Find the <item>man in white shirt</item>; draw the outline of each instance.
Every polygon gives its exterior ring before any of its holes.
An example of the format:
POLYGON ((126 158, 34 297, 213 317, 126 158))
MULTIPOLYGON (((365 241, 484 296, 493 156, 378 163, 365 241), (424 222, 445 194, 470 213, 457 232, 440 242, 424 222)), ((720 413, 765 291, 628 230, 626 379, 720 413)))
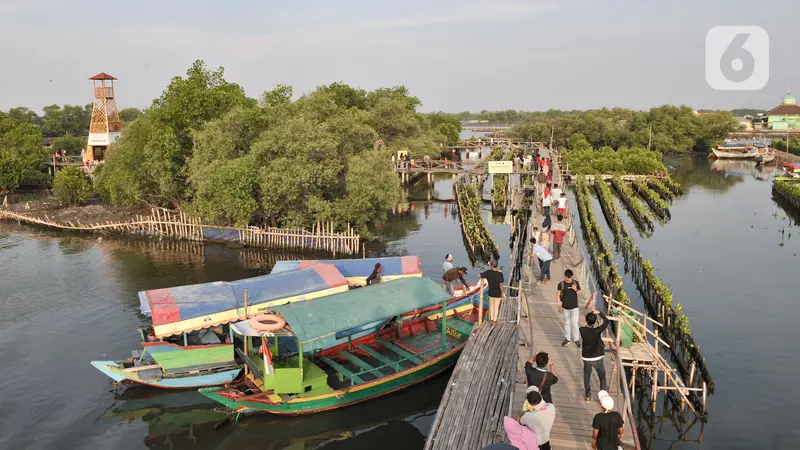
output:
POLYGON ((536 284, 543 282, 549 285, 551 277, 550 272, 550 267, 553 257, 544 247, 539 244, 535 238, 531 238, 530 243, 532 247, 530 252, 523 256, 524 258, 531 253, 536 255, 539 260, 541 269, 539 279, 536 284), (544 281, 546 276, 548 281, 544 281))
POLYGON ((451 254, 447 254, 445 258, 445 262, 443 264, 443 274, 454 267, 453 263, 452 265, 453 257, 451 254))
POLYGON ((551 450, 549 442, 550 434, 554 421, 556 412, 555 407, 552 403, 545 403, 534 385, 528 388, 526 398, 533 411, 527 411, 520 417, 519 422, 535 433, 538 443, 539 450, 551 450))
POLYGON ((554 200, 556 200, 560 198, 563 191, 562 190, 559 186, 558 184, 554 184, 552 189, 551 190, 551 195, 554 200))

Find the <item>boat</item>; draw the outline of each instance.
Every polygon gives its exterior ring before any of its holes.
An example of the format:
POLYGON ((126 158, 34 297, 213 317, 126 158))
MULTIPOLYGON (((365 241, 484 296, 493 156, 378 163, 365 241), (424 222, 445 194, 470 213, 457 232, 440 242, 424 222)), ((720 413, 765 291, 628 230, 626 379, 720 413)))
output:
POLYGON ((278 261, 272 269, 271 274, 283 273, 289 271, 312 267, 318 264, 331 264, 345 277, 352 286, 361 286, 366 285, 366 280, 374 269, 376 263, 380 263, 383 267, 382 276, 382 282, 411 277, 422 277, 419 256, 403 256, 401 257, 391 257, 360 259, 320 260, 290 260, 278 261))
POLYGON ((237 413, 265 412, 274 414, 299 415, 323 412, 365 401, 397 391, 430 378, 453 366, 466 343, 476 319, 475 308, 457 313, 454 304, 468 299, 452 299, 437 283, 425 278, 412 277, 374 285, 325 298, 280 306, 273 309, 287 324, 283 329, 269 333, 254 330, 250 322, 244 321, 231 325, 232 330, 244 338, 245 377, 242 382, 222 387, 203 388, 198 391, 237 413), (370 333, 359 338, 350 338, 354 333, 364 331, 368 326, 370 333), (341 339, 348 339, 343 343, 336 343, 341 339))
POLYGON ((328 296, 347 291, 349 286, 345 277, 330 264, 317 264, 312 267, 230 282, 218 282, 151 290, 140 292, 140 308, 143 314, 152 317, 152 336, 148 336, 140 329, 143 349, 133 351, 131 358, 114 361, 91 361, 93 366, 117 382, 135 383, 162 388, 194 388, 227 384, 236 379, 241 372, 241 361, 237 361, 233 337, 227 324, 248 319, 276 306, 328 296))
POLYGON ((776 179, 783 179, 787 180, 796 181, 800 180, 800 163, 784 163, 781 167, 786 171, 782 177, 776 177, 776 179))
POLYGON ((761 155, 760 150, 768 149, 772 140, 745 140, 743 141, 728 141, 721 144, 715 149, 712 149, 712 155, 718 159, 754 159, 761 155))

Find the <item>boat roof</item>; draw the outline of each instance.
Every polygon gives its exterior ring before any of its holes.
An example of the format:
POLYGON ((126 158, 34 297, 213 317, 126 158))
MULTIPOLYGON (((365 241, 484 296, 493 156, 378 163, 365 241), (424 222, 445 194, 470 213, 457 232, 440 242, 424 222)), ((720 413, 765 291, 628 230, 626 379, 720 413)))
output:
POLYGON ((429 279, 420 277, 409 277, 355 289, 321 299, 282 305, 272 308, 286 320, 295 336, 302 342, 305 351, 312 351, 327 348, 327 344, 335 341, 337 332, 349 330, 382 321, 401 314, 448 301, 451 297, 436 283, 429 279))
POLYGON ((772 139, 754 139, 750 140, 738 140, 734 141, 724 142, 719 147, 740 147, 749 145, 760 146, 767 146, 771 145, 772 139))
POLYGON ((209 327, 237 320, 244 314, 244 291, 248 290, 248 308, 264 304, 315 294, 327 295, 323 291, 348 286, 347 280, 333 265, 321 264, 308 268, 295 270, 274 275, 268 275, 228 282, 221 281, 199 284, 143 291, 139 293, 142 313, 152 316, 155 334, 161 336, 181 333, 209 327))
POLYGON ((783 165, 782 163, 782 168, 787 169, 789 169, 800 170, 800 164, 796 163, 784 163, 783 165))
POLYGON ((401 257, 391 257, 360 259, 316 260, 302 260, 280 261, 277 262, 271 272, 273 274, 280 273, 301 268, 311 267, 317 264, 333 264, 346 278, 361 277, 368 277, 372 272, 376 263, 380 263, 383 267, 382 276, 389 276, 421 274, 420 261, 418 256, 403 256, 401 257))

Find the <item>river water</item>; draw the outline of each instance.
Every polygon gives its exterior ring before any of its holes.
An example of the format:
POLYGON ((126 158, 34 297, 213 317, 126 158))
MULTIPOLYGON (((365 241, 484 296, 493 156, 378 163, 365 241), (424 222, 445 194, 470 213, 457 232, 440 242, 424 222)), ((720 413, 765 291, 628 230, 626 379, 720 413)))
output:
MULTIPOLYGON (((249 251, 194 244, 95 238, 54 233, 0 222, 0 448, 236 449, 249 448, 288 449, 421 448, 449 375, 378 400, 329 413, 301 418, 248 417, 215 430, 225 414, 196 392, 165 393, 148 389, 131 389, 115 397, 107 378, 88 364, 91 359, 121 359, 139 346, 136 328, 142 324, 136 292, 145 289, 254 276, 269 271, 269 260, 249 251)), ((744 165, 715 171, 706 160, 685 158, 667 162, 677 170, 676 179, 684 184, 687 194, 673 202, 671 222, 658 226, 651 238, 636 238, 643 256, 650 259, 688 315, 696 341, 701 345, 718 390, 709 400, 710 418, 702 431, 704 449, 792 448, 800 438, 798 428, 789 424, 800 398, 794 379, 800 371, 800 361, 790 351, 799 337, 796 324, 800 319, 795 278, 800 242, 790 218, 770 198, 770 182, 744 165)), ((469 266, 468 281, 474 281, 482 267, 473 268, 468 261, 457 219, 453 217, 452 190, 450 176, 441 176, 431 187, 423 180, 410 189, 409 197, 420 199, 398 209, 376 233, 381 241, 371 244, 370 255, 420 255, 424 273, 438 280, 444 255, 452 252, 456 263, 469 266)), ((488 225, 501 249, 501 261, 508 265, 508 225, 488 225)), ((678 435, 667 423, 656 436, 653 447, 666 449, 678 435)), ((690 439, 698 439, 699 425, 688 434, 690 439)))

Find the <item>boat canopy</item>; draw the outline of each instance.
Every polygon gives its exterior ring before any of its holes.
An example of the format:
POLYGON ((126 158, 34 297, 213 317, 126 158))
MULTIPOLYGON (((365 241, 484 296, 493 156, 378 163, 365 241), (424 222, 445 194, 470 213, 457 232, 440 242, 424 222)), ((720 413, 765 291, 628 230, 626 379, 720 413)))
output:
POLYGON ((727 142, 723 142, 719 147, 743 147, 750 146, 763 147, 767 147, 771 145, 772 141, 771 139, 755 139, 751 140, 739 140, 727 142))
POLYGON ((419 257, 415 256, 404 256, 402 257, 390 257, 380 258, 358 259, 324 260, 304 260, 278 261, 270 273, 274 274, 304 268, 311 267, 317 264, 332 264, 348 279, 358 279, 368 277, 372 272, 376 263, 380 263, 383 267, 382 277, 385 279, 394 279, 395 277, 422 276, 419 257))
POLYGON ((349 283, 333 265, 320 264, 309 268, 296 270, 274 275, 268 275, 229 282, 214 282, 192 285, 143 291, 139 293, 142 313, 152 316, 155 335, 161 337, 201 329, 243 319, 278 305, 320 297, 346 291, 349 283), (246 289, 248 293, 248 311, 244 311, 244 293, 246 289))
POLYGON ((304 353, 327 348, 337 341, 337 333, 381 322, 395 316, 450 300, 450 296, 437 284, 430 279, 419 277, 412 277, 352 290, 321 299, 282 305, 273 309, 285 319, 291 328, 293 333, 302 342, 304 353))
POLYGON ((789 170, 796 170, 794 171, 800 170, 800 164, 796 163, 784 163, 783 165, 782 163, 782 168, 789 170))

